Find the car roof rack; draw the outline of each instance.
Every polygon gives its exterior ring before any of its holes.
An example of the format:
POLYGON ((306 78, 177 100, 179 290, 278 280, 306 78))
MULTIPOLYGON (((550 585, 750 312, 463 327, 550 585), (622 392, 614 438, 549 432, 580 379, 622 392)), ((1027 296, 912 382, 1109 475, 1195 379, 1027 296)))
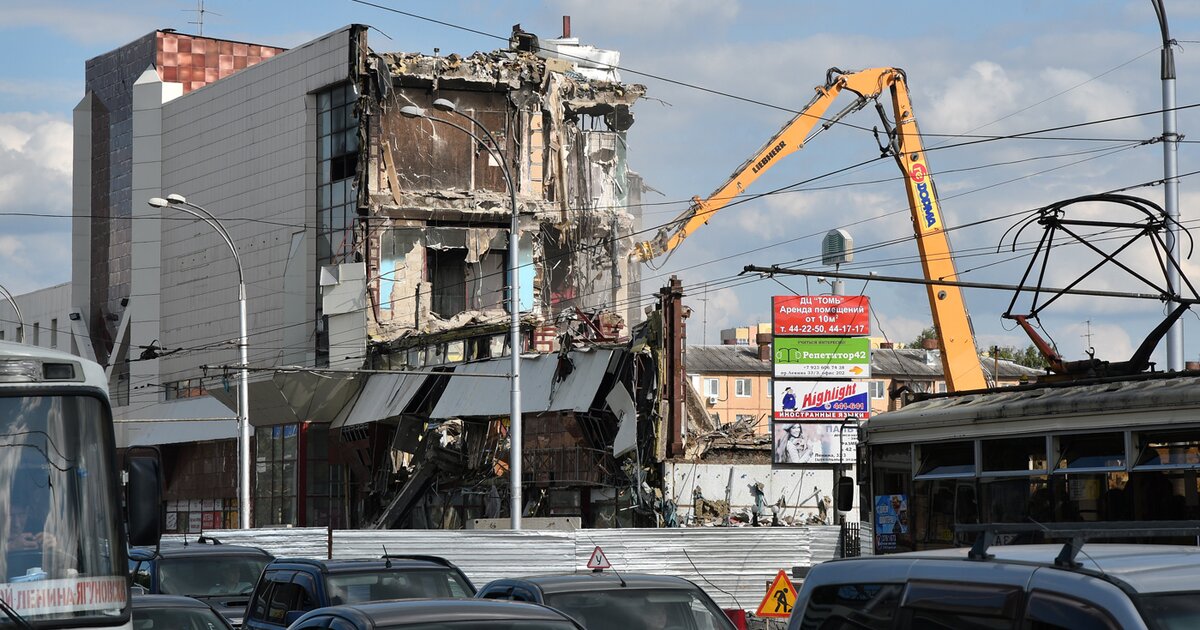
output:
POLYGON ((1108 521, 1104 522, 1018 523, 959 524, 954 529, 962 533, 980 533, 967 555, 970 560, 988 560, 995 556, 987 552, 999 534, 1041 533, 1046 539, 1068 539, 1054 562, 1054 566, 1073 569, 1082 566, 1075 559, 1085 542, 1090 539, 1145 538, 1187 536, 1200 536, 1200 521, 1108 521))

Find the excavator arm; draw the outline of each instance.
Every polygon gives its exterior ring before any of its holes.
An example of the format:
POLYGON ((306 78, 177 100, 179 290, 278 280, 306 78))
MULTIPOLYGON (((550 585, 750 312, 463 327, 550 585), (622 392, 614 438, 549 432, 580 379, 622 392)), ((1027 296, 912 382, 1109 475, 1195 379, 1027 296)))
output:
MULTIPOLYGON (((645 262, 672 252, 690 235, 782 158, 804 147, 811 137, 878 98, 886 90, 890 91, 893 107, 894 128, 889 129, 889 139, 898 164, 905 176, 906 190, 924 273, 927 280, 953 282, 957 279, 949 242, 932 178, 919 135, 903 71, 895 68, 874 68, 853 72, 830 68, 825 86, 817 86, 815 96, 803 109, 748 160, 735 170, 728 180, 706 199, 694 198, 691 206, 649 241, 636 244, 632 255, 645 262), (857 96, 855 101, 831 117, 825 119, 825 114, 844 90, 857 96)), ((960 288, 950 285, 929 284, 928 296, 935 327, 941 339, 944 374, 949 391, 981 389, 987 386, 978 355, 970 322, 960 288)))

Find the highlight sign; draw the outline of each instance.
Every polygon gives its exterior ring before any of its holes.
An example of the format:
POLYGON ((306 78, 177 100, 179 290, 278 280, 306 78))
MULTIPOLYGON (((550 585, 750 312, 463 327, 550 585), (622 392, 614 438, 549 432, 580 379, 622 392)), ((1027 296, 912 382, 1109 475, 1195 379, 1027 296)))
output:
POLYGON ((870 416, 870 401, 868 384, 864 381, 775 381, 773 385, 774 391, 773 417, 777 420, 824 420, 835 419, 840 420, 850 416, 863 420, 870 416))
POLYGON ((869 298, 865 296, 848 296, 826 295, 798 296, 773 296, 773 331, 776 336, 865 336, 870 334, 869 298))

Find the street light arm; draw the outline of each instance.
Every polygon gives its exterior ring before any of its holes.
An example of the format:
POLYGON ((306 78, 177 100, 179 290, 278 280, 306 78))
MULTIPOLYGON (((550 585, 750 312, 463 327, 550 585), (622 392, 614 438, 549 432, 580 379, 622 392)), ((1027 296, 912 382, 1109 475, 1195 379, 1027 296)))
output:
POLYGON ((243 268, 239 253, 230 235, 225 228, 222 222, 204 208, 186 201, 178 201, 170 205, 176 209, 189 214, 205 222, 217 232, 228 246, 235 260, 239 276, 239 283, 244 286, 243 268))
POLYGON ((8 300, 12 306, 17 320, 19 333, 17 341, 24 344, 25 330, 22 313, 13 295, 4 287, 0 285, 0 296, 2 296, 8 300))

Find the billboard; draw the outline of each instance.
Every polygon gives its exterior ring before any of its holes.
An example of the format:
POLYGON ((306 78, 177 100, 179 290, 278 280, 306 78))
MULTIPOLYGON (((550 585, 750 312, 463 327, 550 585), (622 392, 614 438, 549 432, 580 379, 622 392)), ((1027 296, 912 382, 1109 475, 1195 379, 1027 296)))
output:
POLYGON ((773 333, 777 336, 865 336, 870 334, 869 298, 865 296, 818 295, 805 296, 773 296, 773 333))
POLYGON ((773 425, 773 464, 853 464, 856 458, 857 436, 857 427, 856 423, 798 421, 794 422, 776 421, 773 425))
POLYGON ((773 384, 773 417, 777 420, 842 420, 849 416, 861 419, 870 417, 870 400, 868 384, 863 381, 798 381, 776 380, 773 384))
POLYGON ((774 336, 773 368, 774 378, 830 378, 841 379, 870 377, 870 339, 863 337, 854 338, 806 337, 786 337, 774 336))

